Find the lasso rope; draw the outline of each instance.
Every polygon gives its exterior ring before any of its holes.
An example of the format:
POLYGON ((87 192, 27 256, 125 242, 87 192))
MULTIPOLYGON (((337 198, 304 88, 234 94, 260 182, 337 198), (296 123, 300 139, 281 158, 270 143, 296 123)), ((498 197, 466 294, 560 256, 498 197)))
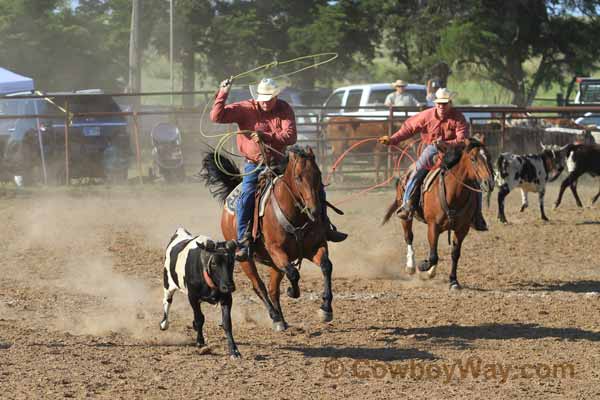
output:
POLYGON ((247 134, 253 132, 246 130, 244 131, 239 131, 231 132, 224 134, 215 147, 214 156, 214 161, 216 166, 220 171, 229 176, 237 176, 242 177, 250 175, 262 168, 264 164, 264 160, 261 160, 256 167, 256 168, 249 172, 245 173, 240 173, 238 174, 229 172, 222 164, 221 152, 223 151, 223 148, 231 138, 239 134, 247 134))
MULTIPOLYGON (((290 76, 311 68, 315 68, 321 65, 328 63, 332 61, 338 57, 338 53, 332 52, 326 52, 324 53, 320 53, 304 56, 299 57, 288 60, 282 61, 275 61, 262 65, 250 70, 241 73, 232 77, 232 80, 245 76, 258 71, 276 67, 303 60, 308 59, 326 56, 330 56, 329 58, 323 61, 317 62, 302 68, 295 70, 291 72, 279 75, 272 77, 274 79, 278 79, 283 77, 290 76)), ((258 83, 260 81, 254 81, 256 82, 243 83, 249 85, 258 83)))
MULTIPOLYGON (((371 186, 358 192, 344 198, 334 203, 337 206, 371 191, 377 188, 385 186, 396 177, 392 174, 389 178, 384 181, 371 186)), ((397 159, 394 167, 394 171, 400 173, 400 166, 403 158, 406 156, 414 163, 415 159, 407 152, 411 149, 421 140, 419 139, 401 148, 397 146, 393 146, 394 149, 401 151, 401 153, 397 159)), ((354 146, 352 146, 342 154, 334 164, 335 166, 354 148, 358 146, 373 140, 377 140, 377 138, 370 138, 367 140, 362 140, 354 146)), ((418 149, 422 148, 419 145, 418 149)))
MULTIPOLYGON (((233 76, 230 78, 232 81, 259 71, 265 70, 294 62, 297 62, 302 60, 326 56, 331 56, 323 61, 317 62, 290 72, 272 77, 274 79, 278 79, 284 77, 293 75, 311 68, 315 68, 321 65, 331 62, 338 57, 338 53, 330 52, 326 52, 324 53, 319 53, 295 58, 283 61, 275 61, 261 65, 252 69, 233 76)), ((206 102, 201 115, 199 131, 204 138, 212 138, 224 136, 235 132, 228 132, 221 134, 209 135, 204 132, 203 127, 204 116, 205 117, 209 102, 206 102)), ((260 81, 254 81, 256 82, 243 83, 243 85, 250 85, 258 83, 260 81)))

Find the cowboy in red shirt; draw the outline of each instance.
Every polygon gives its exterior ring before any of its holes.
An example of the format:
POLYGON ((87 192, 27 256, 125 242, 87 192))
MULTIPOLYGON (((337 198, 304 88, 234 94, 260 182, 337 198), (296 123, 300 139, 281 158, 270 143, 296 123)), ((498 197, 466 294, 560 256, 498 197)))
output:
MULTIPOLYGON (((251 250, 250 236, 248 230, 248 225, 254 211, 256 186, 259 174, 264 167, 257 167, 261 161, 270 164, 279 162, 287 147, 296 143, 297 137, 294 112, 289 104, 277 97, 281 90, 273 79, 263 79, 259 84, 257 89, 258 95, 256 100, 251 99, 227 105, 225 104, 232 82, 230 78, 221 83, 221 87, 216 96, 210 115, 211 121, 221 123, 237 123, 240 130, 246 130, 254 132, 247 135, 237 135, 237 145, 239 152, 245 156, 244 175, 242 181, 241 193, 237 205, 236 214, 237 236, 239 249, 236 253, 236 260, 245 261, 249 259, 251 250), (268 145, 265 149, 267 160, 262 160, 259 142, 263 142, 268 145)), ((336 242, 344 240, 347 235, 336 230, 330 223, 324 211, 324 214, 328 228, 327 239, 336 242)), ((326 210, 324 189, 320 188, 325 211, 326 210)))
MULTIPOLYGON (((402 141, 410 138, 420 132, 422 141, 426 146, 415 164, 415 168, 408 180, 403 199, 403 204, 398 214, 401 219, 410 219, 419 201, 420 195, 420 187, 429 170, 433 168, 437 159, 437 142, 444 142, 450 144, 458 144, 464 141, 469 135, 469 127, 462 113, 452 107, 452 94, 447 88, 441 88, 436 91, 435 106, 407 119, 398 131, 391 136, 383 136, 379 138, 379 142, 386 145, 395 145, 402 141)), ((483 231, 487 230, 487 225, 481 212, 481 194, 477 211, 474 218, 473 227, 477 230, 483 231)))

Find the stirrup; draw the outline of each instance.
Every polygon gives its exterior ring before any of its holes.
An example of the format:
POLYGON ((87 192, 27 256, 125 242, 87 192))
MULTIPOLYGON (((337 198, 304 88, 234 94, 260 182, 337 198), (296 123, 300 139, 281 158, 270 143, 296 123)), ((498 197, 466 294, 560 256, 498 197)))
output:
POLYGON ((411 220, 413 216, 414 211, 412 206, 412 202, 409 200, 408 202, 398 209, 397 214, 400 219, 407 220, 411 220))
POLYGON ((249 246, 242 246, 237 250, 234 257, 236 261, 240 262, 247 261, 250 259, 251 255, 251 250, 249 246))

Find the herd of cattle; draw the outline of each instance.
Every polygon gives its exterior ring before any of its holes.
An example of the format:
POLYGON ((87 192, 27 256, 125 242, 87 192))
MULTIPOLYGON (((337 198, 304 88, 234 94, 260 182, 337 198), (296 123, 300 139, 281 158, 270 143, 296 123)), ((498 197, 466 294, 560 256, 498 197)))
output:
MULTIPOLYGON (((193 327, 197 332, 196 345, 203 348, 206 344, 202 333, 204 317, 200 309, 200 302, 205 301, 213 304, 220 303, 222 311, 222 320, 221 325, 226 334, 230 356, 236 358, 240 356, 232 335, 231 313, 232 293, 235 289, 233 277, 235 243, 231 241, 215 242, 203 236, 194 236, 180 227, 171 239, 166 251, 164 267, 164 315, 159 327, 163 330, 168 328, 168 314, 174 292, 178 290, 186 293, 194 313, 193 327)), ((561 147, 554 145, 543 145, 539 154, 518 155, 510 153, 501 153, 496 162, 495 182, 498 189, 498 218, 503 224, 507 222, 504 212, 504 199, 514 188, 520 188, 522 195, 521 211, 528 207, 527 192, 538 192, 541 217, 544 221, 548 219, 544 211, 544 197, 547 182, 555 181, 566 168, 568 175, 562 182, 555 208, 560 205, 564 191, 569 187, 574 195, 577 205, 583 207, 577 192, 577 179, 585 173, 600 178, 600 145, 592 144, 570 144, 561 147)), ((600 196, 600 187, 598 193, 592 198, 592 205, 600 196)), ((341 147, 340 142, 334 142, 333 146, 336 151, 341 147)), ((373 129, 382 128, 374 125, 373 129)), ((348 132, 354 128, 350 126, 348 132)))

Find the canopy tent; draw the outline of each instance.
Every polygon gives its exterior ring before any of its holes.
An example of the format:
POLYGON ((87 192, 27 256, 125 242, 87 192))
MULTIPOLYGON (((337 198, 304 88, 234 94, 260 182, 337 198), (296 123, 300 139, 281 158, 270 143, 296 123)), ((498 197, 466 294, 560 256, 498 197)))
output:
POLYGON ((23 76, 19 75, 8 70, 0 67, 0 95, 17 92, 24 91, 30 91, 34 89, 34 84, 33 79, 23 76))

